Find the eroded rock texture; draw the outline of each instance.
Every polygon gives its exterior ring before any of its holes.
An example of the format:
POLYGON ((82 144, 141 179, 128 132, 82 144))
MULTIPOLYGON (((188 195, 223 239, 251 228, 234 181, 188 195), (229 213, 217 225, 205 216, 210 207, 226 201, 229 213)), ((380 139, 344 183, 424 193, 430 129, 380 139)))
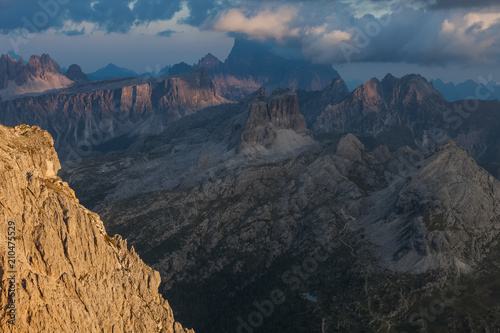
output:
POLYGON ((50 135, 36 127, 22 125, 15 128, 0 127, 0 242, 0 279, 2 284, 0 295, 0 331, 5 332, 156 332, 185 333, 190 332, 174 321, 172 310, 169 305, 158 293, 160 274, 143 263, 133 248, 129 251, 126 243, 119 235, 112 238, 107 235, 99 216, 80 205, 73 192, 57 175, 60 166, 50 135), (14 271, 16 278, 16 321, 14 326, 8 323, 11 318, 7 311, 10 270, 14 271), (15 243, 15 267, 8 266, 8 221, 15 222, 15 240, 11 239, 11 244, 15 243))

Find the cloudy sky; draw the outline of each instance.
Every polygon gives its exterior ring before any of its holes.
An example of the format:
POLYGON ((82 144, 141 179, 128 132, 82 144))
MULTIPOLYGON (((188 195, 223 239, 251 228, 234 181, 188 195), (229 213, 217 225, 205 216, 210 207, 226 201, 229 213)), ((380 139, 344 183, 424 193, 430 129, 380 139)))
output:
POLYGON ((499 61, 500 57, 500 6, 497 0, 305 0, 271 1, 255 0, 59 0, 0 0, 0 54, 13 50, 24 57, 34 54, 48 53, 64 67, 77 62, 85 72, 91 72, 112 62, 140 73, 151 71, 182 61, 193 63, 209 51, 224 61, 232 46, 236 37, 272 41, 291 51, 290 55, 299 55, 314 62, 332 64, 346 80, 366 80, 373 76, 383 77, 388 71, 398 76, 415 71, 429 78, 440 78, 457 82, 467 79, 478 80, 480 76, 500 81, 499 61))

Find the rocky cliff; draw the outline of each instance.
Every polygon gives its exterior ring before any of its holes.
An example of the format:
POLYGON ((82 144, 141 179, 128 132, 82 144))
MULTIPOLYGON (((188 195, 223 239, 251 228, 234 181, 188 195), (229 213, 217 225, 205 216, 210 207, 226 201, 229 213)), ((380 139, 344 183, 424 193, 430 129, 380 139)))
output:
POLYGON ((298 103, 297 95, 293 89, 286 90, 278 88, 268 97, 265 88, 262 88, 249 98, 248 117, 245 129, 241 136, 240 150, 255 149, 259 146, 268 149, 274 149, 279 151, 290 150, 307 144, 313 142, 307 138, 308 131, 305 120, 300 111, 298 103))
POLYGON ((35 127, 22 125, 15 128, 0 127, 0 179, 0 224, 2 231, 0 246, 0 280, 2 284, 0 296, 0 331, 5 332, 157 332, 184 333, 190 332, 174 321, 172 310, 169 305, 158 293, 160 278, 159 274, 143 263, 132 247, 129 251, 126 242, 119 236, 109 238, 98 215, 89 211, 79 204, 72 190, 56 175, 60 167, 50 134, 35 127))
POLYGON ((47 129, 55 139, 55 146, 62 159, 76 159, 98 154, 104 154, 115 149, 126 149, 130 143, 130 137, 152 134, 160 132, 174 121, 207 107, 229 102, 218 95, 206 71, 202 69, 185 75, 163 79, 116 79, 76 86, 56 93, 27 97, 5 102, 0 104, 0 123, 10 126, 25 123, 47 129))

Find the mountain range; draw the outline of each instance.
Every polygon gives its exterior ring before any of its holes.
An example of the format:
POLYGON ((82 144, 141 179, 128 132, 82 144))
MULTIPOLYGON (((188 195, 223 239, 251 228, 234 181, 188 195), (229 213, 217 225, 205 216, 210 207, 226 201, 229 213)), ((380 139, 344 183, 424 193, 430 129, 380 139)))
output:
MULTIPOLYGON (((40 156, 53 156, 46 162, 19 167, 18 181, 9 185, 14 192, 27 187, 38 201, 38 189, 26 176, 54 180, 73 201, 66 213, 62 212, 62 230, 69 230, 73 219, 81 220, 80 209, 63 180, 67 182, 83 205, 98 213, 107 231, 121 235, 110 242, 128 254, 122 238, 161 276, 160 294, 171 303, 176 319, 197 332, 422 332, 494 332, 500 330, 498 295, 500 212, 500 101, 473 100, 448 101, 433 83, 416 74, 371 79, 351 91, 333 68, 281 57, 265 43, 238 41, 224 63, 209 53, 193 66, 183 63, 174 65, 163 78, 114 78, 96 82, 86 81, 77 67, 66 73, 76 84, 37 95, 19 96, 0 103, 0 123, 10 126, 26 123, 46 129, 52 136, 63 167, 56 178, 58 164, 46 133, 26 126, 3 130, 10 139, 2 150, 37 156, 35 147, 16 142, 37 134, 46 138, 35 144, 45 147, 40 156)), ((49 235, 47 243, 60 243, 61 235, 49 235)), ((88 218, 99 226, 97 215, 88 218)), ((157 283, 147 291, 154 294, 157 283)), ((92 238, 83 238, 82 243, 92 242, 92 238)), ((43 217, 51 209, 40 210, 43 217)))
POLYGON ((497 82, 492 81, 488 81, 483 78, 481 84, 472 80, 468 80, 461 83, 455 84, 451 82, 445 83, 441 79, 431 81, 435 88, 440 91, 447 100, 451 102, 466 99, 495 100, 500 100, 500 87, 497 82))
POLYGON ((106 66, 92 73, 86 74, 88 78, 92 81, 96 81, 114 78, 138 77, 137 73, 131 70, 121 67, 115 65, 110 63, 106 66))
POLYGON ((17 60, 11 58, 10 55, 0 55, 0 101, 12 99, 19 95, 44 92, 50 90, 65 88, 71 86, 73 82, 63 75, 58 64, 51 59, 49 55, 44 54, 40 57, 35 55, 31 57, 26 65, 22 57, 17 60))

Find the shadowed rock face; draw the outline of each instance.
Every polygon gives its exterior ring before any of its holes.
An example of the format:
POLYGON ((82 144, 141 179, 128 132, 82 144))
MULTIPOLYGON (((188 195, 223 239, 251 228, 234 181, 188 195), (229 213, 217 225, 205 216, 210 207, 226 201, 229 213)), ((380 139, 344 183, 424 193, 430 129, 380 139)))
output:
POLYGON ((376 135, 387 130, 396 125, 411 126, 418 122, 431 124, 435 121, 442 120, 442 114, 446 109, 447 103, 439 92, 434 89, 425 79, 418 75, 409 75, 398 79, 389 74, 381 81, 375 78, 365 83, 354 91, 340 103, 327 105, 316 120, 313 126, 314 130, 319 133, 343 133, 352 132, 359 136, 370 135, 376 135))
POLYGON ((268 97, 265 88, 262 88, 249 99, 249 115, 245 130, 241 136, 240 150, 259 145, 269 149, 275 144, 279 136, 282 131, 291 131, 297 135, 306 136, 308 132, 305 120, 300 111, 298 103, 297 95, 294 90, 290 89, 286 90, 278 88, 268 97))
POLYGON ((79 65, 73 64, 68 69, 68 70, 65 75, 71 80, 75 82, 86 82, 90 81, 87 76, 83 73, 79 65))
POLYGON ((15 225, 15 250, 16 260, 14 269, 7 265, 7 243, 3 241, 0 251, 2 258, 0 265, 1 292, 0 303, 1 312, 0 325, 2 332, 107 332, 116 331, 186 333, 190 332, 174 321, 172 310, 169 305, 158 293, 160 278, 158 273, 145 265, 133 249, 129 251, 126 242, 118 235, 113 238, 108 236, 98 215, 89 211, 79 204, 72 190, 56 175, 60 167, 50 134, 35 127, 22 125, 15 128, 0 127, 0 181, 0 226, 7 232, 8 227, 15 225), (9 288, 7 278, 11 269, 16 271, 16 326, 6 323, 11 318, 6 313, 8 301, 7 292, 9 288))
MULTIPOLYGON (((212 332, 235 330, 238 315, 244 316, 255 300, 264 300, 274 288, 287 289, 287 302, 275 316, 281 320, 265 322, 263 329, 274 332, 289 332, 305 317, 314 331, 322 331, 313 324, 323 320, 333 325, 337 317, 352 315, 358 319, 342 326, 348 332, 370 327, 376 331, 384 325, 373 321, 363 302, 368 287, 370 300, 378 301, 377 315, 390 320, 393 327, 405 322, 408 306, 416 306, 435 291, 437 286, 449 283, 455 276, 469 276, 489 258, 496 256, 497 237, 500 233, 499 183, 454 144, 447 144, 429 156, 420 155, 417 166, 412 162, 419 153, 406 147, 392 153, 384 146, 370 152, 354 135, 347 135, 336 144, 322 149, 314 148, 297 156, 261 161, 242 159, 239 155, 230 157, 220 169, 208 159, 207 166, 186 164, 185 169, 197 168, 198 173, 209 172, 209 177, 190 186, 170 186, 168 190, 151 192, 101 205, 99 209, 112 230, 125 234, 147 261, 160 271, 165 281, 162 291, 172 301, 182 318, 201 330, 212 332), (281 280, 284 273, 313 253, 318 244, 332 246, 332 255, 317 271, 311 272, 294 293, 281 280), (307 292, 321 296, 321 313, 305 311, 311 307, 299 295, 307 292), (190 299, 198 301, 199 310, 193 315, 192 307, 183 305, 187 293, 190 299), (288 315, 299 309, 306 313, 299 318, 288 315), (227 302, 216 307, 210 305, 222 297, 227 302), (343 303, 331 302, 332 296, 343 299, 343 303), (196 286, 203 286, 203 292, 194 292, 196 286)), ((253 112, 261 116, 267 114, 267 105, 257 102, 253 112)), ((84 174, 92 174, 101 168, 90 163, 84 174)), ((100 165, 115 167, 121 161, 107 162, 100 165)), ((164 157, 165 161, 178 159, 178 155, 172 153, 171 158, 164 157)), ((187 139, 178 143, 186 149, 187 139)), ((156 158, 149 163, 162 165, 156 158)), ((453 323, 459 325, 461 319, 454 319, 453 323)), ((193 136, 191 142, 202 140, 193 136)))
POLYGON ((3 53, 0 57, 0 89, 6 89, 9 81, 18 79, 19 75, 23 72, 24 68, 24 63, 22 57, 19 61, 11 59, 9 55, 3 55, 3 53))
POLYGON ((349 94, 348 89, 343 79, 339 78, 331 81, 325 89, 318 91, 314 91, 312 92, 301 90, 297 92, 299 100, 300 108, 306 120, 308 127, 311 128, 320 114, 324 111, 326 107, 336 105, 346 99, 349 94))

